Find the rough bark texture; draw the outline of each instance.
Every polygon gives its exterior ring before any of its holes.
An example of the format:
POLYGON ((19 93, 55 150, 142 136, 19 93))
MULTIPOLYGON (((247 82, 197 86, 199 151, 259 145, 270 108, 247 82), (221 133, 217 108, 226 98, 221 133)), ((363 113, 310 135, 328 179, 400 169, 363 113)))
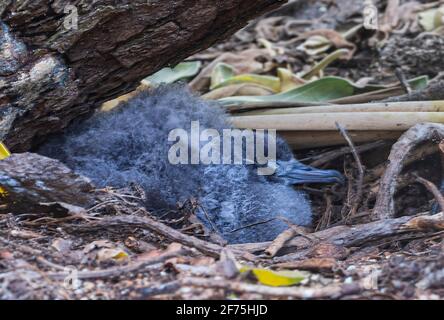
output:
POLYGON ((281 0, 227 0, 221 1, 205 0, 67 0, 0 0, 0 140, 4 140, 13 151, 26 151, 48 134, 63 129, 75 118, 86 115, 103 102, 134 89, 142 78, 169 64, 174 64, 198 51, 210 46, 219 39, 223 39, 242 27, 252 18, 285 2, 281 0), (74 5, 78 11, 78 29, 67 29, 64 23, 67 16, 65 10, 67 5, 74 5))
POLYGON ((44 213, 50 213, 58 216, 77 211, 83 207, 90 207, 94 202, 94 196, 90 191, 94 188, 88 179, 76 174, 60 162, 46 157, 31 153, 24 153, 20 154, 15 154, 4 160, 0 161, 0 214, 11 213, 15 214, 44 213))
POLYGON ((404 133, 393 146, 389 156, 385 172, 381 179, 378 193, 375 205, 372 214, 373 219, 376 220, 391 218, 395 216, 395 209, 394 196, 397 185, 397 179, 402 170, 404 162, 412 151, 421 144, 430 141, 436 140, 440 141, 444 135, 444 125, 436 123, 421 123, 414 126, 404 133))
MULTIPOLYGON (((382 241, 386 242, 391 239, 398 239, 402 236, 419 236, 427 233, 431 234, 444 230, 444 214, 443 212, 430 216, 428 213, 416 216, 405 216, 397 218, 391 218, 370 223, 351 226, 338 226, 316 232, 309 235, 321 244, 330 244, 347 248, 360 247, 377 243, 382 241)), ((298 260, 300 256, 305 257, 303 250, 312 248, 316 242, 304 236, 298 236, 287 242, 284 246, 291 254, 273 259, 278 262, 288 262, 285 260, 298 260), (291 255, 292 259, 288 259, 291 255)), ((239 244, 229 245, 228 248, 239 252, 261 253, 267 249, 271 244, 271 242, 264 242, 262 243, 239 244)))

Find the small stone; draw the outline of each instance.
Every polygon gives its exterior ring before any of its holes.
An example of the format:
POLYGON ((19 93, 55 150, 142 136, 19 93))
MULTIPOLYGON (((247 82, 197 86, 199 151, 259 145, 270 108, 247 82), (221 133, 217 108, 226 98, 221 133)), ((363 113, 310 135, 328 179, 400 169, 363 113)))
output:
POLYGON ((344 284, 352 284, 353 282, 353 278, 352 277, 348 277, 344 280, 344 284))

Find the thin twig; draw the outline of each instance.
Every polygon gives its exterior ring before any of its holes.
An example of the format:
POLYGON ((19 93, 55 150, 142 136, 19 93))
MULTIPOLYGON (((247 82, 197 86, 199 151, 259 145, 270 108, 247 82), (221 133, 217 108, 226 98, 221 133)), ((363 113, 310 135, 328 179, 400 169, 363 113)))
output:
POLYGON ((285 244, 286 243, 293 238, 296 234, 296 232, 291 228, 290 228, 280 233, 276 238, 269 247, 265 250, 265 254, 269 257, 271 258, 275 256, 279 250, 283 248, 285 244))
POLYGON ((331 222, 331 219, 333 211, 333 203, 331 195, 325 192, 324 197, 326 204, 326 208, 324 213, 319 221, 317 227, 316 225, 315 231, 319 231, 324 229, 330 226, 331 222))
POLYGON ((405 90, 406 94, 410 95, 412 93, 412 89, 410 85, 406 79, 405 75, 401 68, 399 68, 399 67, 395 69, 395 74, 399 81, 403 89, 405 90))
POLYGON ((255 226, 271 222, 277 219, 278 218, 274 218, 270 219, 263 221, 256 222, 248 225, 242 226, 238 228, 232 230, 228 233, 234 233, 244 229, 250 228, 255 226))
POLYGON ((361 161, 360 157, 352 140, 348 134, 345 128, 341 126, 337 121, 336 126, 342 135, 349 145, 351 149, 354 158, 357 164, 358 169, 357 190, 355 199, 353 199, 353 204, 348 217, 355 215, 359 207, 359 205, 362 199, 363 188, 364 174, 364 168, 361 161))
POLYGON ((310 241, 315 242, 319 240, 319 239, 314 236, 313 236, 307 232, 305 228, 297 225, 293 223, 288 219, 280 215, 276 218, 284 222, 294 231, 296 235, 301 236, 305 238, 310 241))
POLYGON ((441 211, 444 211, 444 198, 442 194, 435 184, 432 182, 415 174, 416 180, 418 182, 422 184, 432 193, 441 209, 441 211))
MULTIPOLYGON (((325 152, 316 156, 300 160, 302 163, 305 160, 309 160, 313 161, 309 163, 310 166, 317 167, 324 165, 328 162, 336 159, 352 152, 351 148, 347 146, 341 148, 325 152)), ((361 145, 356 147, 356 152, 360 153, 364 152, 378 148, 388 145, 388 142, 383 140, 380 140, 366 144, 361 145)))
POLYGON ((219 233, 214 223, 210 217, 207 211, 202 204, 199 204, 199 206, 202 210, 203 211, 206 218, 211 226, 211 227, 215 233, 216 232, 218 235, 219 233))

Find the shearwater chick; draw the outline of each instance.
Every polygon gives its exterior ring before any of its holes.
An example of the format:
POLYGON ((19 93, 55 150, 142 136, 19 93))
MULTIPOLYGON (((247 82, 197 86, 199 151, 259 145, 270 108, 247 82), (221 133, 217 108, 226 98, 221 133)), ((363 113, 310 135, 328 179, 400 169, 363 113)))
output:
POLYGON ((290 184, 310 182, 331 182, 340 181, 342 177, 338 172, 331 170, 318 170, 304 165, 295 160, 290 149, 282 139, 277 138, 277 170, 273 176, 259 176, 254 165, 210 164, 170 164, 168 157, 168 152, 173 143, 168 141, 168 136, 171 130, 181 128, 190 131, 191 121, 199 121, 201 129, 209 128, 220 130, 231 128, 227 116, 221 107, 193 96, 189 91, 181 86, 169 86, 142 93, 108 112, 98 112, 88 120, 70 127, 65 135, 51 140, 40 148, 39 153, 60 160, 76 171, 92 179, 97 186, 125 187, 134 182, 143 187, 147 195, 146 207, 154 213, 176 208, 177 203, 193 197, 197 199, 206 213, 202 209, 197 213, 200 220, 210 229, 215 226, 218 233, 231 243, 239 243, 268 241, 273 239, 288 227, 285 222, 274 218, 281 216, 298 225, 309 226, 312 220, 312 215, 309 201, 304 193, 295 190, 290 184), (269 222, 250 226, 263 220, 269 222))

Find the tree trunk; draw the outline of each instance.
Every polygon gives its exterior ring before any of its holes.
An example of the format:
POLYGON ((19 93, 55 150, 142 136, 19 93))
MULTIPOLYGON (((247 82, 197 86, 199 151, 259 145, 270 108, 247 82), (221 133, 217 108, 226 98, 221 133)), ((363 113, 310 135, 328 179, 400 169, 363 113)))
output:
POLYGON ((133 90, 142 78, 167 65, 172 65, 230 35, 242 27, 252 18, 282 4, 283 0, 226 0, 222 1, 206 0, 46 0, 0 0, 0 141, 4 141, 14 152, 26 151, 49 134, 63 129, 74 119, 88 114, 103 102, 133 90), (78 19, 76 24, 76 10, 78 19))

